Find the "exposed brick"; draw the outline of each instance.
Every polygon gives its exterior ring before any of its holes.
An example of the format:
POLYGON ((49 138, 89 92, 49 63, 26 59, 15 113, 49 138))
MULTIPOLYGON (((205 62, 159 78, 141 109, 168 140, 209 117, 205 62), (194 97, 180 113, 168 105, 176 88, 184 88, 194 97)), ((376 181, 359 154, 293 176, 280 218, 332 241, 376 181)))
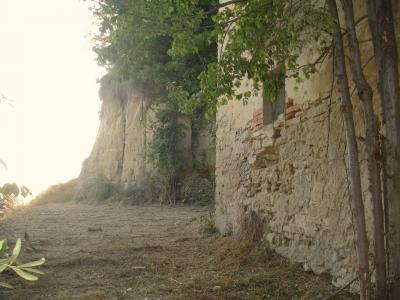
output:
POLYGON ((303 113, 303 111, 301 110, 295 113, 296 118, 297 117, 300 117, 303 113))
POLYGON ((298 105, 294 105, 290 107, 289 106, 286 110, 287 115, 288 114, 292 112, 297 112, 301 110, 300 106, 298 105))
POLYGON ((258 124, 262 124, 263 123, 263 119, 261 118, 254 118, 253 120, 253 124, 258 125, 258 124))
POLYGON ((294 118, 296 114, 296 112, 291 112, 286 115, 286 120, 289 120, 294 118))
POLYGON ((263 113, 263 108, 262 107, 258 109, 253 112, 253 117, 260 115, 264 114, 263 113))
POLYGON ((286 122, 286 126, 292 126, 292 125, 300 123, 301 119, 297 117, 293 117, 293 118, 287 120, 286 122))

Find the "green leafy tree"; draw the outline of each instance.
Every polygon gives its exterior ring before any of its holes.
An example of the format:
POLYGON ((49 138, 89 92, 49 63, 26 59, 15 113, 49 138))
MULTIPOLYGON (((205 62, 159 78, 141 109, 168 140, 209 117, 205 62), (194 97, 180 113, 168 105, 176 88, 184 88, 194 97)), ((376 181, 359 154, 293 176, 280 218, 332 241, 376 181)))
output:
POLYGON ((213 29, 211 15, 204 16, 206 11, 218 4, 217 0, 197 1, 180 1, 175 0, 161 1, 134 1, 105 0, 96 2, 93 8, 94 14, 99 20, 100 32, 95 39, 96 43, 94 49, 98 56, 98 60, 100 64, 108 67, 108 73, 102 80, 120 80, 133 79, 144 86, 144 91, 151 96, 167 98, 187 112, 194 112, 208 103, 198 103, 188 106, 187 99, 200 93, 200 86, 198 78, 200 73, 206 70, 209 63, 217 61, 217 41, 213 29))
POLYGON ((275 99, 286 78, 293 77, 299 81, 303 78, 307 78, 316 71, 316 67, 326 56, 330 47, 330 37, 325 32, 329 31, 330 25, 330 18, 324 7, 317 5, 317 1, 308 0, 302 1, 266 0, 249 0, 247 1, 236 1, 234 5, 224 7, 220 13, 214 17, 215 24, 215 31, 218 36, 218 41, 221 47, 218 61, 209 65, 207 71, 201 74, 200 78, 203 96, 208 99, 215 99, 216 106, 223 104, 232 99, 240 100, 246 103, 252 95, 256 95, 262 90, 268 99, 275 99), (305 49, 310 46, 319 48, 322 54, 315 60, 300 66, 299 58, 305 49), (238 89, 245 78, 250 79, 251 85, 249 89, 239 92, 238 89))
POLYGON ((147 90, 155 91, 167 94, 169 99, 177 104, 181 111, 189 113, 204 111, 215 113, 217 106, 233 99, 246 102, 252 94, 258 93, 262 89, 269 96, 276 94, 286 77, 293 77, 299 80, 315 72, 315 68, 326 56, 330 47, 330 39, 327 34, 331 25, 327 11, 314 0, 296 1, 274 0, 234 0, 221 3, 215 0, 201 1, 164 0, 160 1, 134 1, 104 0, 96 3, 93 10, 100 22, 100 33, 97 37, 94 49, 98 55, 99 63, 109 67, 109 73, 106 78, 122 79, 133 78, 153 88, 147 90), (319 46, 323 54, 315 61, 300 65, 298 59, 305 47, 310 44, 319 46), (251 78, 252 88, 243 92, 236 91, 244 78, 251 78), (277 67, 284 70, 284 76, 276 76, 277 67), (217 57, 217 43, 224 46, 217 57))

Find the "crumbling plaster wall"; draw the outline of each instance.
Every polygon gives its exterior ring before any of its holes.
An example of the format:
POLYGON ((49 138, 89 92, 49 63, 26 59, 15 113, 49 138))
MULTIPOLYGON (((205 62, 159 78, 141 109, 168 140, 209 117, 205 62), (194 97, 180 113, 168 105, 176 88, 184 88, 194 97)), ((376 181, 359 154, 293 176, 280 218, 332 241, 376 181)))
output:
MULTIPOLYGON (((341 287, 355 277, 356 261, 350 202, 345 133, 342 115, 340 109, 337 87, 332 78, 332 61, 329 57, 319 68, 318 72, 310 79, 299 84, 291 80, 286 80, 286 111, 273 124, 262 125, 262 97, 253 97, 248 105, 233 101, 220 108, 217 114, 216 153, 216 184, 215 205, 216 225, 222 233, 236 233, 239 227, 240 219, 246 209, 253 209, 265 219, 265 239, 274 250, 293 261, 302 263, 305 269, 311 269, 317 273, 327 272, 333 274, 333 283, 341 287)), ((371 84, 376 95, 375 63, 372 58, 372 44, 367 42, 361 44, 367 79, 371 84)), ((372 222, 370 212, 370 199, 367 183, 364 145, 360 137, 359 146, 361 150, 360 160, 363 174, 363 191, 366 203, 368 234, 372 234, 372 222)), ((360 102, 355 93, 353 100, 357 133, 359 137, 364 136, 362 110, 360 102)), ((369 38, 367 22, 358 27, 359 40, 365 40, 369 38)), ((305 61, 311 61, 319 54, 308 50, 301 58, 305 61)), ((365 7, 361 5, 356 12, 356 19, 365 14, 365 7)), ((399 20, 399 5, 394 5, 396 20, 399 20)), ((245 88, 248 82, 244 82, 241 88, 245 88)), ((377 114, 379 108, 375 99, 377 114)))

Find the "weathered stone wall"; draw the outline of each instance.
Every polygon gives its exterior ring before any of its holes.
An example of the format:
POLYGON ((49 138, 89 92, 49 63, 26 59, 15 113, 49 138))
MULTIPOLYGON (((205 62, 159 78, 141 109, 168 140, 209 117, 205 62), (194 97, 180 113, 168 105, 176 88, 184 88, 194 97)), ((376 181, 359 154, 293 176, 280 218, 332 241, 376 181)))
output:
POLYGON ((321 100, 288 107, 287 117, 296 110, 295 116, 284 122, 282 116, 275 124, 261 127, 257 125, 258 111, 246 125, 233 131, 228 128, 218 127, 216 183, 216 223, 220 231, 236 233, 239 228, 239 221, 245 210, 252 209, 259 213, 265 220, 265 238, 276 251, 294 261, 303 263, 305 268, 310 269, 318 273, 329 271, 335 276, 335 281, 339 286, 354 277, 354 269, 349 267, 355 262, 353 236, 349 200, 349 188, 347 179, 344 130, 340 112, 336 100, 328 113, 328 102, 321 100))
MULTIPOLYGON (((164 108, 166 104, 161 103, 149 98, 131 81, 120 83, 110 83, 102 86, 99 93, 102 101, 102 107, 100 113, 100 126, 96 140, 90 155, 83 164, 80 176, 82 180, 94 179, 100 175, 103 175, 113 182, 129 186, 142 185, 148 176, 156 174, 149 157, 150 150, 149 146, 153 135, 153 126, 156 121, 156 111, 164 108)), ((179 150, 188 160, 188 172, 192 172, 193 168, 197 168, 198 171, 214 169, 215 161, 215 147, 209 129, 213 122, 207 123, 203 126, 194 128, 189 117, 181 117, 179 121, 183 126, 185 135, 181 138, 179 150)))
MULTIPOLYGON (((319 72, 310 79, 299 84, 291 80, 286 80, 286 111, 271 125, 263 125, 263 101, 261 97, 254 97, 246 107, 239 102, 233 101, 220 108, 217 114, 216 153, 216 225, 222 233, 237 233, 241 218, 245 210, 251 209, 259 213, 265 220, 265 239, 274 250, 296 262, 302 263, 305 269, 310 269, 317 273, 327 272, 333 274, 333 283, 341 287, 355 277, 356 260, 350 206, 348 173, 346 164, 347 156, 343 121, 339 106, 339 95, 332 77, 332 61, 328 60, 319 67, 319 72)), ((353 100, 357 133, 361 151, 360 160, 363 174, 365 175, 366 165, 363 141, 363 120, 360 102, 355 93, 353 100)), ((376 94, 376 76, 375 63, 372 58, 372 46, 369 41, 361 44, 367 77, 376 94)), ((363 175, 363 191, 366 201, 366 212, 370 211, 370 197, 368 191, 367 178, 363 175)), ((359 40, 369 40, 367 23, 365 22, 358 27, 359 40)), ((313 51, 307 51, 302 58, 304 62, 311 61, 318 54, 313 51)), ((356 19, 365 14, 365 8, 361 4, 356 12, 356 19)), ((367 213, 368 232, 371 237, 372 226, 371 215, 367 213)), ((394 4, 396 20, 399 20, 399 4, 394 4)), ((245 81, 241 88, 246 88, 245 81)))

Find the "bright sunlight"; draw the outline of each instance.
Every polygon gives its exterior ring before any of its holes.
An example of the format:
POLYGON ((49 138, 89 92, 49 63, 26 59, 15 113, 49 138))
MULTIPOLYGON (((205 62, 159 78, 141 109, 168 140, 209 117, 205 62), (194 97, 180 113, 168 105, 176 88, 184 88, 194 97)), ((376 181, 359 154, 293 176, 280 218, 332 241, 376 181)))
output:
POLYGON ((98 126, 98 86, 95 80, 102 75, 102 70, 95 61, 95 55, 91 50, 90 33, 94 31, 93 17, 84 2, 76 0, 49 0, 27 1, 3 0, 0 3, 0 34, 2 42, 0 49, 0 92, 12 101, 12 106, 4 102, 0 103, 0 135, 2 139, 2 145, 0 149, 0 158, 7 163, 8 170, 0 169, 0 184, 7 182, 15 182, 26 185, 35 193, 39 192, 49 186, 78 176, 82 162, 89 154, 95 138, 98 126))

